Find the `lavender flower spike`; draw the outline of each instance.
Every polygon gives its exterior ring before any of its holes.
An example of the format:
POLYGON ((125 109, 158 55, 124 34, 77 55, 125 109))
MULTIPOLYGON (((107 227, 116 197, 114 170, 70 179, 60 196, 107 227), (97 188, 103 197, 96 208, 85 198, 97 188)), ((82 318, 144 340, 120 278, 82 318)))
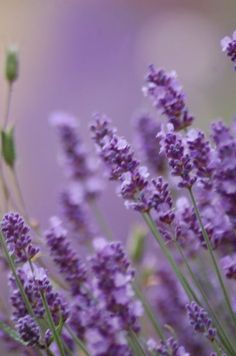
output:
POLYGON ((195 331, 202 333, 212 342, 213 342, 216 336, 216 329, 212 326, 212 322, 208 315, 206 311, 196 303, 193 300, 192 302, 187 304, 186 308, 190 322, 195 331))
POLYGON ((191 355, 187 352, 186 352, 183 346, 179 346, 178 342, 172 337, 171 337, 166 340, 167 341, 162 341, 159 346, 153 339, 149 339, 147 342, 147 346, 148 350, 149 351, 153 354, 160 356, 166 356, 170 355, 175 356, 189 356, 191 355))
POLYGON ((96 277, 95 282, 98 296, 103 300, 108 310, 119 318, 121 324, 123 329, 127 330, 131 328, 135 331, 139 331, 138 317, 142 315, 142 307, 140 302, 134 299, 134 292, 132 288, 132 282, 134 278, 134 272, 130 265, 126 255, 120 242, 116 242, 108 243, 102 239, 95 240, 96 255, 91 259, 92 269, 96 277))
POLYGON ((193 121, 193 117, 190 115, 188 110, 186 106, 186 100, 180 84, 177 80, 176 74, 174 71, 169 73, 162 69, 157 69, 152 65, 149 66, 149 71, 146 77, 146 84, 143 89, 144 94, 150 97, 154 106, 159 110, 161 114, 167 117, 169 123, 173 125, 175 130, 180 130, 185 128, 191 125, 193 121))
POLYGON ((62 227, 62 223, 59 218, 55 217, 50 218, 50 229, 46 231, 45 236, 53 258, 54 262, 59 266, 60 272, 64 275, 66 280, 69 284, 73 295, 79 294, 81 289, 81 285, 86 281, 86 269, 83 263, 79 259, 67 240, 67 231, 62 227))
POLYGON ((18 320, 16 324, 16 328, 23 341, 27 342, 28 345, 34 345, 38 343, 40 336, 40 331, 39 327, 31 316, 27 315, 18 320))
POLYGON ((160 151, 160 140, 157 136, 161 129, 161 123, 147 114, 143 114, 136 120, 135 125, 137 141, 138 146, 143 159, 148 166, 152 169, 155 174, 161 174, 165 173, 166 169, 166 164, 164 155, 160 151))
POLYGON ((221 43, 222 51, 226 53, 227 55, 231 60, 234 64, 236 70, 236 31, 234 31, 232 37, 232 38, 228 36, 224 37, 221 41, 221 43))
POLYGON ((107 118, 96 115, 94 119, 94 123, 91 126, 92 137, 95 142, 98 152, 108 170, 110 179, 120 182, 119 193, 126 201, 125 203, 127 207, 131 207, 136 210, 144 212, 150 210, 149 202, 146 198, 146 188, 148 184, 147 178, 149 174, 147 168, 143 166, 140 166, 140 162, 135 159, 133 150, 126 140, 116 134, 116 129, 110 127, 110 122, 107 118))
POLYGON ((33 246, 31 242, 30 232, 30 228, 26 225, 22 217, 17 213, 12 212, 5 215, 2 220, 0 224, 2 232, 7 244, 10 253, 14 254, 16 258, 16 262, 20 262, 23 263, 27 261, 32 259, 39 251, 39 249, 33 246))

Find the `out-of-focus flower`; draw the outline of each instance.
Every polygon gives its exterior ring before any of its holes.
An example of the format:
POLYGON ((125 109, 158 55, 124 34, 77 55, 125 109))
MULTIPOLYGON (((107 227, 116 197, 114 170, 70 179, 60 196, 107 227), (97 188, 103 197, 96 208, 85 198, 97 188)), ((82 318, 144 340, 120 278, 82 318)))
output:
POLYGON ((221 43, 222 51, 226 53, 227 55, 235 65, 236 57, 236 31, 234 31, 232 35, 232 38, 228 36, 224 37, 221 41, 221 43))
POLYGON ((147 114, 143 114, 136 120, 135 124, 137 143, 139 150, 145 163, 151 168, 154 173, 159 175, 165 173, 166 169, 166 164, 164 155, 160 151, 159 139, 157 136, 161 129, 161 124, 158 120, 153 118, 147 114))
POLYGON ((228 255, 222 258, 221 263, 222 266, 226 277, 230 279, 236 279, 236 254, 235 254, 231 256, 228 255))
POLYGON ((34 345, 38 343, 40 336, 40 331, 39 327, 31 316, 27 315, 18 320, 16 324, 16 328, 19 334, 23 341, 24 341, 29 345, 34 345))
POLYGON ((189 356, 190 354, 186 351, 184 347, 179 345, 178 341, 177 341, 172 337, 171 337, 164 341, 162 341, 159 345, 152 339, 148 339, 147 344, 148 350, 156 355, 162 356, 166 356, 170 355, 175 356, 189 356))
POLYGON ((62 150, 62 158, 65 168, 65 172, 71 180, 81 184, 81 189, 84 195, 84 199, 87 200, 95 199, 100 193, 102 189, 102 185, 101 181, 97 176, 98 163, 88 152, 80 137, 78 130, 78 124, 75 118, 67 114, 58 112, 52 115, 50 119, 52 125, 56 127, 59 137, 62 150))
POLYGON ((212 322, 208 315, 208 313, 201 307, 196 303, 195 302, 191 302, 191 303, 186 304, 186 308, 190 323, 195 331, 204 334, 209 340, 213 342, 216 336, 216 329, 212 326, 212 322))
POLYGON ((134 278, 134 271, 131 267, 126 255, 122 247, 121 243, 117 242, 105 243, 96 246, 96 254, 91 258, 92 270, 96 278, 94 281, 97 289, 97 293, 100 300, 104 300, 106 307, 110 312, 118 317, 122 326, 126 331, 130 328, 136 331, 140 330, 139 329, 138 317, 142 315, 142 307, 140 302, 134 299, 134 292, 132 287, 132 283, 134 278))
POLYGON ((67 238, 67 231, 63 228, 62 223, 59 218, 55 217, 50 219, 50 229, 45 232, 45 236, 52 256, 55 263, 59 268, 60 272, 64 275, 66 280, 69 284, 73 295, 76 295, 80 293, 82 286, 85 282, 87 278, 87 273, 85 265, 80 260, 71 246, 67 238))

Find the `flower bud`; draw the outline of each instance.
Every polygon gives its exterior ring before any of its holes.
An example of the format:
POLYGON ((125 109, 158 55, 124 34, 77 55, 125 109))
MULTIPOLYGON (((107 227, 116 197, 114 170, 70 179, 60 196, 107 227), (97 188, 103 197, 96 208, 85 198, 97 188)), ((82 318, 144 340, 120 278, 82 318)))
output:
POLYGON ((17 80, 19 72, 19 65, 18 50, 17 48, 12 46, 7 49, 6 54, 5 70, 5 74, 7 81, 11 84, 15 81, 17 80))
POLYGON ((145 246, 144 247, 145 242, 145 238, 147 234, 147 232, 143 227, 138 225, 139 226, 135 226, 131 232, 128 243, 129 245, 129 253, 131 258, 133 262, 138 263, 142 260, 145 246))

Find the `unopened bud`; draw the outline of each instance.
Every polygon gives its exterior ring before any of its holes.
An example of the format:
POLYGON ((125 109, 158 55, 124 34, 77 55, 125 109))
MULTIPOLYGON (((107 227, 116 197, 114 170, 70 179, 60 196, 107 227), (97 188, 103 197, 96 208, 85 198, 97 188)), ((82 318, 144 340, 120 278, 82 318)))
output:
POLYGON ((12 46, 7 49, 6 54, 5 70, 5 74, 6 78, 10 84, 17 80, 19 72, 19 64, 18 51, 17 47, 13 46, 12 46))
POLYGON ((131 232, 129 237, 128 244, 129 252, 130 256, 133 261, 133 262, 137 263, 141 261, 143 257, 145 245, 145 238, 147 234, 147 232, 144 228, 143 226, 137 225, 136 225, 131 232))

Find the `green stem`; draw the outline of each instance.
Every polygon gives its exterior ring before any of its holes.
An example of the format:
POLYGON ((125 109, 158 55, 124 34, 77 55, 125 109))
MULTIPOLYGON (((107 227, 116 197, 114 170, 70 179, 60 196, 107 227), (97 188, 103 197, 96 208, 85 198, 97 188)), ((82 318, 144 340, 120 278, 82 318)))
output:
POLYGON ((146 354, 136 334, 133 330, 129 330, 129 338, 131 342, 131 344, 135 347, 133 348, 137 351, 137 355, 135 352, 135 355, 140 356, 138 355, 142 356, 146 356, 146 354))
POLYGON ((23 286, 17 274, 14 262, 8 251, 5 240, 1 232, 0 234, 0 241, 9 266, 12 271, 14 277, 18 288, 21 294, 22 298, 24 302, 28 312, 31 316, 35 318, 33 310, 31 305, 26 294, 23 286))
POLYGON ((62 340, 61 339, 57 332, 55 324, 49 308, 47 301, 43 292, 41 292, 41 297, 45 310, 48 320, 49 325, 53 335, 55 341, 57 345, 61 356, 65 356, 65 354, 62 340))
POLYGON ((189 264, 187 259, 184 254, 178 242, 178 241, 175 240, 175 245, 180 254, 187 269, 193 281, 200 292, 210 312, 215 324, 222 344, 223 344, 225 349, 226 349, 233 354, 236 355, 236 353, 234 350, 234 346, 232 345, 221 324, 218 320, 218 318, 216 314, 210 304, 207 297, 206 293, 200 283, 195 276, 189 264))
POLYGON ((81 340, 74 334, 68 325, 65 325, 65 328, 68 332, 72 338, 73 340, 83 352, 86 356, 89 356, 89 354, 85 346, 81 340))
POLYGON ((177 277, 185 291, 189 299, 190 300, 194 299, 198 304, 200 304, 199 300, 195 293, 184 276, 173 258, 165 244, 154 222, 151 217, 149 213, 142 213, 143 217, 148 226, 159 245, 163 253, 167 259, 177 277))
POLYGON ((4 119, 3 128, 5 129, 7 125, 9 117, 10 111, 11 102, 12 96, 12 91, 13 87, 12 83, 9 83, 8 88, 6 102, 5 112, 4 119))
POLYGON ((216 274, 223 293, 226 304, 227 307, 230 314, 235 325, 236 327, 236 317, 233 311, 229 297, 227 291, 225 287, 224 282, 219 269, 215 256, 213 252, 210 240, 207 231, 206 231, 200 215, 193 193, 191 189, 189 189, 189 192, 190 196, 194 209, 196 215, 200 226, 202 231, 203 236, 209 252, 213 268, 214 269, 216 274))
POLYGON ((141 301, 144 308, 145 312, 153 326, 154 329, 162 341, 163 340, 165 339, 162 329, 158 320, 154 317, 154 313, 146 297, 139 288, 137 284, 137 283, 133 286, 137 296, 141 301))

